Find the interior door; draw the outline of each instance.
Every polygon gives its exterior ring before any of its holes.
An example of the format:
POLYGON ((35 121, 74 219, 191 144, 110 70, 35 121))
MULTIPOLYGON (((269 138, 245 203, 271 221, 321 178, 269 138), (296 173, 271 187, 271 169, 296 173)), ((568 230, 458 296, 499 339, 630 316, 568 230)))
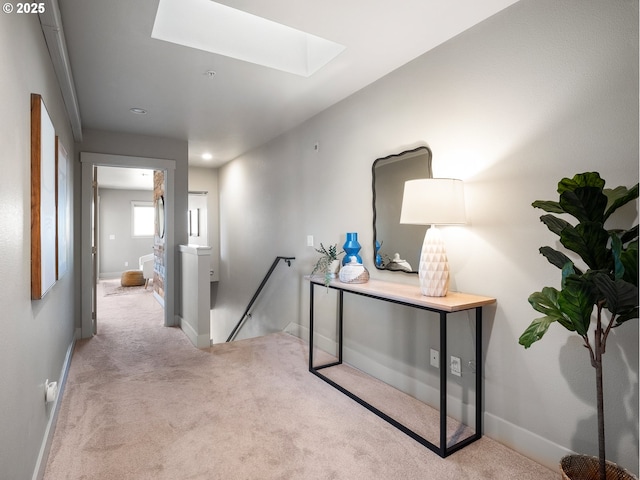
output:
POLYGON ((91 289, 91 309, 92 331, 93 335, 97 334, 97 298, 98 264, 98 171, 97 166, 93 166, 93 176, 92 187, 93 191, 92 195, 91 228, 91 260, 92 266, 91 289))

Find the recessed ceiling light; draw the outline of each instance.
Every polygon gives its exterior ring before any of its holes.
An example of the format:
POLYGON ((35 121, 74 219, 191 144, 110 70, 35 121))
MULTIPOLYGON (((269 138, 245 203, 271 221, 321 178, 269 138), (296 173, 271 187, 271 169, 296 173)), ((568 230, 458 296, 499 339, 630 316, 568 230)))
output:
POLYGON ((195 0, 160 0, 155 19, 151 37, 157 39, 222 55, 306 77, 310 76, 336 57, 346 48, 342 45, 243 11, 211 1, 195 0))
POLYGON ((212 154, 208 153, 205 153, 202 155, 202 159, 207 160, 211 160, 213 158, 212 154))
POLYGON ((131 108, 130 111, 135 114, 142 115, 143 115, 147 114, 147 110, 146 110, 142 108, 134 107, 135 108, 131 108))

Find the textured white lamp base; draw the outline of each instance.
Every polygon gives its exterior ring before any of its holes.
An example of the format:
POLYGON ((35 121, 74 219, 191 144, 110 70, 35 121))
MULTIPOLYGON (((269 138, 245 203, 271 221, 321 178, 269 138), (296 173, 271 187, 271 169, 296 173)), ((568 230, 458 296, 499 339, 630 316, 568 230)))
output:
POLYGON ((449 284, 449 270, 448 261, 444 244, 440 231, 435 226, 431 226, 426 232, 423 244, 422 249, 419 267, 419 277, 421 293, 426 296, 437 297, 442 297, 447 295, 449 284))

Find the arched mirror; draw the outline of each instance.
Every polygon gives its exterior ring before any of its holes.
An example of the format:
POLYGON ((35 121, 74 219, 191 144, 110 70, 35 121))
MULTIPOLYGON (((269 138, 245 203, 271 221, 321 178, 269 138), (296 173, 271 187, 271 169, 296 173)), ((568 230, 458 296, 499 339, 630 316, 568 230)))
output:
POLYGON ((158 199, 157 203, 156 214, 157 235, 161 238, 164 238, 165 232, 165 210, 164 197, 162 194, 158 199))
POLYGON ((422 146, 415 149, 406 151, 375 160, 372 167, 374 259, 376 268, 384 270, 417 273, 422 243, 424 239, 425 227, 418 225, 400 225, 400 218, 404 185, 405 181, 418 178, 432 178, 432 152, 428 147, 422 146))

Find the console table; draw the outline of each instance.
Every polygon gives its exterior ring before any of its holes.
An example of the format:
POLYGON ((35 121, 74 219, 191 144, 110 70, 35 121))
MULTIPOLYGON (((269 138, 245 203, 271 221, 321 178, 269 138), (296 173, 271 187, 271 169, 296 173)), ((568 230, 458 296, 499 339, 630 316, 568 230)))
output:
POLYGON ((337 361, 318 366, 314 366, 314 286, 325 288, 324 277, 308 276, 304 278, 310 282, 310 327, 309 350, 309 371, 339 390, 363 406, 405 433, 443 458, 480 438, 482 433, 482 307, 496 302, 494 298, 449 291, 446 297, 427 297, 422 295, 417 286, 373 280, 363 284, 348 284, 332 279, 327 288, 338 290, 338 350, 337 361), (440 359, 447 359, 447 317, 449 313, 475 309, 475 321, 476 337, 475 360, 476 369, 475 376, 476 393, 475 398, 475 433, 451 445, 447 445, 446 425, 447 421, 447 369, 446 361, 440 364, 440 422, 439 445, 435 444, 341 385, 324 375, 321 371, 343 364, 343 353, 344 293, 352 294, 438 313, 440 330, 440 359))

